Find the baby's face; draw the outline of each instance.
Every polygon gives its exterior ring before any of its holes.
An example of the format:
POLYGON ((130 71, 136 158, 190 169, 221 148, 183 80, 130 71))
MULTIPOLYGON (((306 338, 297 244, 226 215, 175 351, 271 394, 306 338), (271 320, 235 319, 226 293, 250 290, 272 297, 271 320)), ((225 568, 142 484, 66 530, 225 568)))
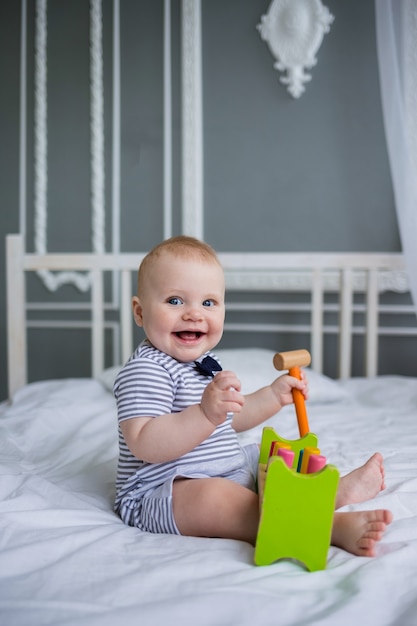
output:
POLYGON ((224 296, 225 290, 223 270, 216 262, 198 259, 184 259, 165 253, 153 263, 145 280, 141 296, 133 298, 133 310, 136 323, 144 328, 145 333, 152 345, 181 362, 193 361, 218 344, 222 336, 225 312, 224 296))

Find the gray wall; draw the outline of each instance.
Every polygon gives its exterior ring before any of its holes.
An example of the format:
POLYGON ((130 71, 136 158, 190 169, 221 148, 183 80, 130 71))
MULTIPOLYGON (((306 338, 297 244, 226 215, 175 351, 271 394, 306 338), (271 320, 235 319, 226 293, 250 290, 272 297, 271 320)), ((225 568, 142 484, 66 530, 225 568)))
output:
MULTIPOLYGON (((271 53, 255 27, 269 7, 269 0, 202 0, 204 151, 204 237, 219 251, 273 250, 284 251, 400 251, 400 245, 381 112, 376 52, 374 0, 324 0, 335 20, 318 53, 318 64, 311 70, 312 78, 301 98, 294 100, 280 82, 271 53)), ((50 250, 91 250, 89 123, 89 0, 55 0, 48 4, 48 207, 48 245, 50 250)), ((163 166, 162 103, 162 0, 121 0, 121 130, 122 152, 121 234, 123 251, 147 250, 162 238, 162 170, 163 166)), ((1 84, 0 253, 4 255, 4 235, 19 229, 18 198, 20 7, 16 0, 0 1, 0 74, 1 84)), ((58 342, 48 342, 40 331, 31 341, 37 353, 30 362, 31 379, 67 374, 60 360, 59 345, 69 361, 79 363, 79 375, 86 375, 85 339, 75 343, 62 332, 58 342)), ((173 109, 173 192, 174 232, 180 232, 180 146, 181 126, 180 103, 180 2, 172 1, 173 109)), ((103 22, 105 110, 106 205, 111 203, 111 172, 112 2, 103 0, 103 22)), ((28 84, 27 249, 33 249, 33 82, 34 0, 28 0, 28 84)), ((6 396, 5 299, 4 271, 0 272, 0 372, 0 399, 6 396)), ((107 244, 111 243, 111 222, 107 217, 107 244)))
POLYGON ((335 20, 318 53, 318 64, 311 70, 312 80, 299 100, 293 100, 279 81, 279 73, 273 69, 273 58, 254 27, 259 21, 259 14, 268 7, 268 2, 226 2, 215 0, 204 4, 204 54, 205 173, 207 216, 206 227, 207 237, 222 249, 253 250, 372 251, 399 249, 399 243, 381 114, 374 23, 374 5, 373 0, 325 1, 335 20))

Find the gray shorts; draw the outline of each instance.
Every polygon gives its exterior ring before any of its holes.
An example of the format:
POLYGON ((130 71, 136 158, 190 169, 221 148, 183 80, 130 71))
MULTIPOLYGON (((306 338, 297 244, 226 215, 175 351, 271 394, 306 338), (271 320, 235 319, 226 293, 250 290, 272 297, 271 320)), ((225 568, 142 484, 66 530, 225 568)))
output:
MULTIPOLYGON (((129 511, 128 518, 123 520, 128 524, 139 528, 144 531, 153 533, 180 534, 175 522, 173 514, 172 499, 173 482, 177 478, 183 476, 190 478, 200 478, 213 477, 213 472, 205 472, 202 464, 196 472, 184 474, 180 471, 171 477, 162 484, 146 492, 136 501, 130 499, 128 506, 126 500, 122 508, 125 512, 129 511)), ((259 448, 257 444, 251 444, 242 448, 246 463, 239 469, 219 475, 244 486, 256 492, 257 473, 259 458, 259 448)), ((122 519, 126 516, 122 515, 122 519)))

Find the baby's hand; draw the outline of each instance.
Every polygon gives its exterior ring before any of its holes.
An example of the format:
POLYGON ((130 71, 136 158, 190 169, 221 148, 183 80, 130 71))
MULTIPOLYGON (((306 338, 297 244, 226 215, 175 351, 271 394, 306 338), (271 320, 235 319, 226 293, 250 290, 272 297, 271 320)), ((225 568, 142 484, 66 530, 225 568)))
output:
POLYGON ((239 380, 233 372, 229 371, 221 371, 215 375, 212 382, 207 386, 202 396, 200 405, 203 412, 206 417, 213 425, 217 426, 225 421, 228 413, 239 413, 244 403, 244 396, 240 393, 241 385, 239 380))
POLYGON ((301 380, 287 374, 282 375, 275 380, 271 385, 272 389, 275 394, 280 405, 283 406, 293 403, 292 390, 295 388, 300 390, 307 401, 308 397, 308 382, 304 370, 301 369, 301 380))

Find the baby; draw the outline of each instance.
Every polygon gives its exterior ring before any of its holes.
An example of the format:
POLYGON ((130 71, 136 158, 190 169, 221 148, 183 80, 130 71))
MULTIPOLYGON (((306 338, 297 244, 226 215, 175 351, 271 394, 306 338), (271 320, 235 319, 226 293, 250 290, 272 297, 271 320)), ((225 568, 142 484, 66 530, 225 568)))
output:
MULTIPOLYGON (((240 446, 237 434, 262 423, 293 401, 292 390, 296 387, 308 398, 307 382, 285 374, 250 395, 242 395, 240 381, 232 371, 222 371, 211 351, 222 338, 225 313, 225 287, 224 272, 215 252, 209 245, 191 237, 179 236, 164 241, 147 254, 139 268, 137 294, 132 301, 135 323, 144 329, 146 338, 137 348, 115 380, 114 391, 118 409, 119 433, 119 457, 115 509, 125 523, 149 532, 238 539, 255 545, 259 519, 259 509, 256 480, 259 451, 257 445, 240 446), (212 360, 208 371, 201 371, 201 361, 208 355, 212 360)), ((334 512, 331 543, 356 555, 373 556, 387 526, 392 520, 391 511, 381 510, 334 512)), ((385 487, 383 457, 377 452, 362 466, 340 479, 335 508, 373 498, 385 487)))

